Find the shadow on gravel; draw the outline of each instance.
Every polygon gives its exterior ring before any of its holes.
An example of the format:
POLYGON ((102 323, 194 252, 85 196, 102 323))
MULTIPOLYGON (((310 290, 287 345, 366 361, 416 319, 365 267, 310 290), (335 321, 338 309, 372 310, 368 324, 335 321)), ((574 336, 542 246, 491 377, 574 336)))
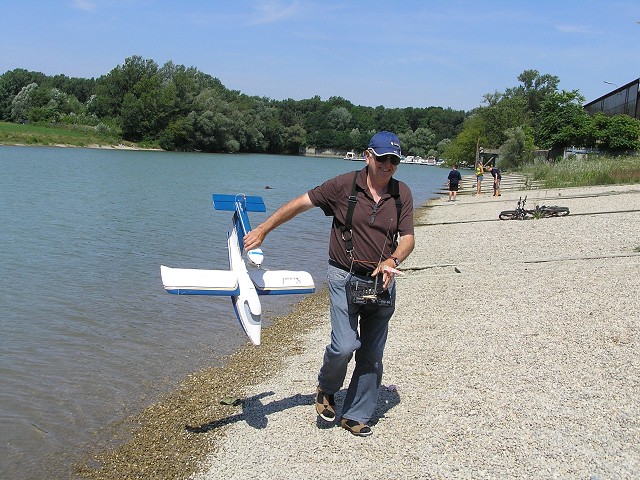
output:
MULTIPOLYGON (((246 398, 242 402, 242 412, 198 426, 185 425, 185 431, 192 433, 205 433, 240 421, 244 421, 253 428, 260 429, 266 428, 268 424, 268 415, 303 405, 313 405, 315 400, 315 394, 304 395, 300 394, 268 403, 263 403, 261 400, 274 394, 272 391, 246 398)), ((399 392, 391 386, 382 386, 378 400, 378 403, 371 422, 374 426, 391 409, 400 403, 399 392)), ((346 392, 344 390, 336 394, 336 407, 339 413, 346 392)), ((337 423, 327 422, 319 418, 317 422, 318 428, 326 429, 334 427, 337 423)))
POLYGON ((396 406, 400 403, 400 396, 397 387, 393 385, 385 386, 381 387, 377 405, 370 423, 374 425, 382 418, 384 418, 386 413, 396 406))
POLYGON ((242 412, 234 415, 207 423, 200 426, 190 426, 188 425, 184 428, 191 433, 204 433, 228 425, 241 421, 245 421, 251 426, 257 429, 262 429, 266 427, 268 423, 268 415, 298 406, 312 404, 314 400, 314 395, 307 395, 297 394, 293 396, 279 400, 264 404, 261 400, 266 397, 273 395, 275 393, 270 391, 246 398, 242 402, 242 412))

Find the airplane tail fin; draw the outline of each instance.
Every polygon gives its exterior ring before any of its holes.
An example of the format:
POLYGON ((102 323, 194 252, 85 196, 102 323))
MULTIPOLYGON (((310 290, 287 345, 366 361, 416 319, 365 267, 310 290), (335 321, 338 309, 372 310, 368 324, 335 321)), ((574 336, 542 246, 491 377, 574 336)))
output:
POLYGON ((214 207, 217 210, 237 211, 237 207, 236 203, 238 203, 247 211, 266 212, 266 207, 261 196, 247 196, 240 194, 235 195, 217 194, 213 194, 212 196, 214 207))

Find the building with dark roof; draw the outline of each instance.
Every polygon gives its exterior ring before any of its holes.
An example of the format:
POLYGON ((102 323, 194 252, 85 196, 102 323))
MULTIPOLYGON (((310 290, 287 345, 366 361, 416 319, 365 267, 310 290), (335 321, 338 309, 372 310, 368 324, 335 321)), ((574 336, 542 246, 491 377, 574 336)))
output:
POLYGON ((639 100, 640 86, 640 77, 584 105, 585 110, 591 115, 601 111, 608 116, 620 114, 625 114, 640 120, 640 104, 639 100))

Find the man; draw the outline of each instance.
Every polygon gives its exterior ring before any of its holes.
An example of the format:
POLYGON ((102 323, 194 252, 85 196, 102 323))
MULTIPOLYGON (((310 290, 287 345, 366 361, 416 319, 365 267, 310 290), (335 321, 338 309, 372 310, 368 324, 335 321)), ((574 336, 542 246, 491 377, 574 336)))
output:
POLYGON ((459 184, 462 178, 461 174, 458 170, 458 165, 454 163, 452 170, 449 172, 448 177, 449 201, 455 201, 457 197, 457 192, 459 188, 459 184))
POLYGON ((348 387, 342 411, 341 426, 356 436, 371 436, 372 430, 368 424, 376 407, 383 371, 382 358, 388 332, 388 323, 395 309, 395 270, 409 255, 414 247, 413 202, 411 191, 407 185, 392 178, 400 161, 401 149, 398 137, 390 132, 382 131, 373 136, 365 153, 366 167, 358 172, 351 172, 337 176, 283 205, 266 220, 244 237, 244 247, 248 250, 259 246, 270 231, 301 213, 315 206, 320 207, 327 216, 333 216, 329 247, 328 281, 330 293, 331 341, 325 350, 323 364, 319 372, 316 396, 316 413, 325 420, 333 422, 336 418, 334 395, 343 385, 348 364, 355 352, 355 368, 348 387))
POLYGON ((495 164, 494 165, 491 169, 490 172, 493 178, 493 196, 501 196, 500 185, 501 179, 501 175, 500 171, 495 164))

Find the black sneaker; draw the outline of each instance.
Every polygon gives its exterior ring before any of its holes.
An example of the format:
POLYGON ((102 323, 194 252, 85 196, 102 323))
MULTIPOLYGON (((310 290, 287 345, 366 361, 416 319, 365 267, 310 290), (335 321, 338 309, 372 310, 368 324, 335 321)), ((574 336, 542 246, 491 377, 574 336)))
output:
POLYGON ((372 435, 373 432, 369 426, 360 422, 353 420, 342 418, 341 422, 341 426, 345 429, 354 435, 364 437, 372 435))
POLYGON ((319 386, 317 388, 316 405, 316 410, 318 415, 325 420, 330 422, 335 420, 335 403, 333 394, 327 394, 322 391, 319 386))

